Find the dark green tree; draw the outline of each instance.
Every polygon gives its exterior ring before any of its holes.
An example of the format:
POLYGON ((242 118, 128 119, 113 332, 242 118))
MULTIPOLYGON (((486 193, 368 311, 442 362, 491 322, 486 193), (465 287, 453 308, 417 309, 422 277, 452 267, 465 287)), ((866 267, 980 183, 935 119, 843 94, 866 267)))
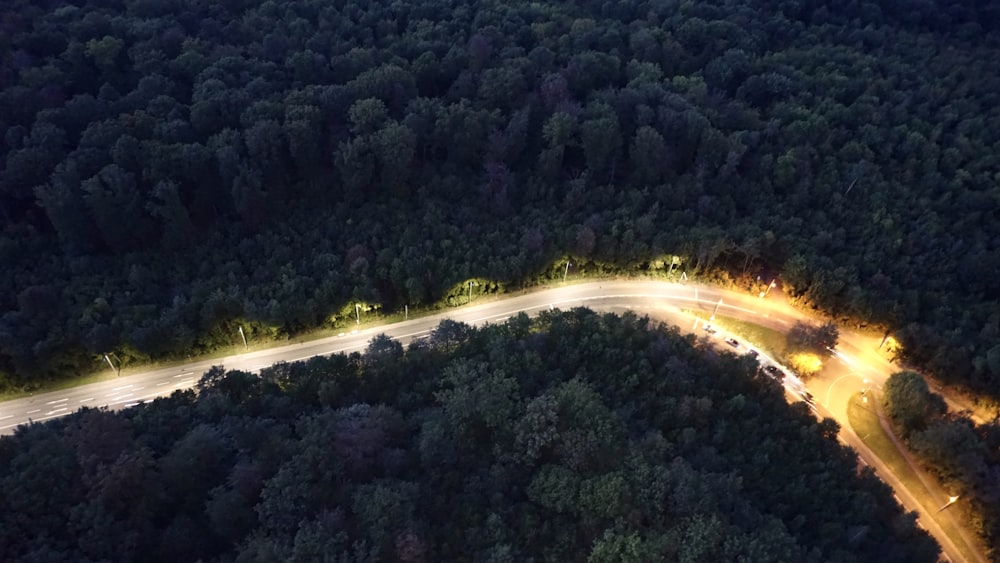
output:
POLYGON ((884 399, 886 411, 902 429, 905 437, 913 432, 924 429, 933 419, 946 411, 946 406, 941 396, 931 392, 925 380, 920 374, 910 371, 902 371, 893 374, 886 382, 884 386, 884 399))

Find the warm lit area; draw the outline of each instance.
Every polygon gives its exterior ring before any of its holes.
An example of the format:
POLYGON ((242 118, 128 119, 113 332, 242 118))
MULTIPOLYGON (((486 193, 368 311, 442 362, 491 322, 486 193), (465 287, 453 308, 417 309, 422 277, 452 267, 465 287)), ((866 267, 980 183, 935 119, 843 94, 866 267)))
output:
POLYGON ((884 340, 882 344, 881 349, 885 352, 893 356, 898 355, 901 351, 901 343, 896 339, 892 336, 887 336, 884 340))
POLYGON ((810 376, 820 371, 823 366, 821 358, 817 355, 813 353, 802 352, 792 355, 789 360, 790 365, 796 372, 802 376, 810 376))

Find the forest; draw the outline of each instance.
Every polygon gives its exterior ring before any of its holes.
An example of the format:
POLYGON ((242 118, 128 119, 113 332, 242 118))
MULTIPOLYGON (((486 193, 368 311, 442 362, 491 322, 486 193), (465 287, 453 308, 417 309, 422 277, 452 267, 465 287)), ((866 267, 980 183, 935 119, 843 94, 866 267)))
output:
POLYGON ((12 562, 184 561, 257 562, 587 561, 902 562, 937 562, 938 546, 894 500, 892 491, 836 439, 837 423, 816 420, 804 403, 787 404, 782 386, 758 372, 756 362, 631 313, 621 316, 576 309, 515 317, 505 323, 478 328, 450 321, 407 348, 384 336, 374 337, 364 354, 337 355, 265 368, 260 376, 217 367, 204 374, 197 388, 122 411, 85 409, 58 420, 23 427, 13 436, 0 439, 0 559, 12 562))
POLYGON ((554 276, 560 261, 627 274, 646 273, 666 256, 679 257, 687 275, 722 273, 741 280, 778 273, 792 297, 848 323, 885 328, 902 341, 903 360, 948 381, 1000 396, 1000 214, 1000 53, 996 2, 767 0, 761 2, 642 0, 542 3, 519 0, 415 0, 408 2, 228 0, 9 0, 0 18, 0 337, 0 385, 12 389, 101 368, 102 355, 112 351, 126 363, 195 354, 234 344, 238 324, 254 338, 281 338, 317 327, 336 326, 358 302, 381 312, 437 303, 461 280, 479 278, 517 288, 554 276))

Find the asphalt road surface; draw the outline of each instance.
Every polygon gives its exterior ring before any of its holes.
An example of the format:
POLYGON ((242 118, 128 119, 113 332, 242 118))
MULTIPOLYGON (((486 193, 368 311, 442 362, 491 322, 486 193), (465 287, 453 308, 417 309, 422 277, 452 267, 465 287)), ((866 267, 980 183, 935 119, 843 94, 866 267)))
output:
MULTIPOLYGON (((292 362, 320 355, 363 351, 374 336, 382 333, 405 344, 428 335, 444 318, 475 325, 501 322, 523 311, 530 315, 553 308, 567 309, 583 306, 596 310, 619 312, 629 310, 677 325, 683 330, 697 331, 700 323, 684 310, 737 318, 784 331, 800 320, 811 320, 806 315, 790 306, 779 291, 772 291, 766 298, 697 284, 647 281, 602 281, 552 287, 513 297, 487 300, 440 314, 387 325, 363 328, 332 337, 210 360, 202 360, 120 377, 106 381, 0 403, 0 434, 11 434, 20 425, 64 416, 82 407, 125 408, 194 386, 203 373, 214 365, 254 372, 278 362, 292 362)), ((813 409, 818 415, 831 417, 841 423, 841 440, 855 449, 886 483, 893 487, 904 506, 918 513, 922 524, 934 535, 952 561, 966 560, 937 523, 938 516, 921 507, 889 470, 871 453, 851 430, 846 417, 847 400, 864 388, 880 387, 896 369, 879 350, 880 338, 842 330, 835 356, 842 365, 841 370, 825 370, 825 376, 810 381, 809 390, 814 398, 813 409)), ((801 396, 786 385, 791 399, 801 396)), ((716 333, 721 346, 723 335, 716 333)))

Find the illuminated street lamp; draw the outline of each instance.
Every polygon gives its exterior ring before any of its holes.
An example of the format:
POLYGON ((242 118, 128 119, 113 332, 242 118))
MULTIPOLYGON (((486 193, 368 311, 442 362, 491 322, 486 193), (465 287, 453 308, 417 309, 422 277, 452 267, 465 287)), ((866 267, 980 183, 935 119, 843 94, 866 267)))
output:
POLYGON ((117 367, 113 364, 108 354, 104 354, 104 358, 110 367, 115 371, 116 375, 116 376, 120 376, 120 359, 119 362, 119 366, 117 367))
POLYGON ((759 297, 763 299, 764 298, 769 294, 770 290, 776 287, 776 280, 772 280, 772 281, 768 286, 765 291, 760 292, 759 297))
POLYGON ((473 285, 478 286, 478 283, 474 281, 469 281, 468 284, 468 302, 471 303, 471 293, 473 285))
POLYGON ((360 326, 360 305, 356 303, 356 324, 360 326))
POLYGON ((959 499, 959 496, 955 495, 957 496, 950 496, 948 502, 943 505, 939 508, 937 512, 940 512, 946 509, 953 504, 959 499))
POLYGON ((238 326, 238 331, 241 337, 244 344, 245 350, 246 351, 248 351, 248 346, 247 339, 246 339, 244 331, 241 325, 238 326))
POLYGON ((572 265, 570 261, 567 260, 566 265, 564 271, 563 283, 567 282, 566 281, 567 276, 568 272, 568 268, 572 265))
POLYGON ((723 300, 720 298, 715 307, 711 316, 709 320, 709 322, 713 322, 720 307, 723 304, 723 300))

